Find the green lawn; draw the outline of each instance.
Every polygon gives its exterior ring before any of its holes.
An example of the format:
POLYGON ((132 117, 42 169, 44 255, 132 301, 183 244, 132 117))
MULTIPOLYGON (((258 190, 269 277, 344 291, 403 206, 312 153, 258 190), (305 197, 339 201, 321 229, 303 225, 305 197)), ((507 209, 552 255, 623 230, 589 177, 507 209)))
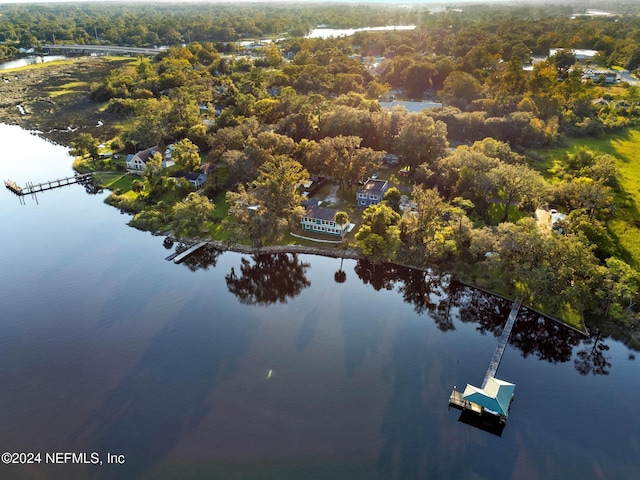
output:
POLYGON ((228 217, 228 214, 230 205, 226 202, 225 193, 221 193, 212 200, 215 206, 215 210, 214 214, 215 220, 211 226, 209 231, 212 239, 220 241, 225 241, 229 239, 231 234, 230 230, 224 227, 221 221, 228 217))
POLYGON ((555 173, 556 169, 561 163, 560 157, 565 153, 565 149, 539 149, 537 150, 532 150, 527 152, 527 162, 529 166, 537 171, 549 182, 554 183, 555 179, 555 173))
MULTIPOLYGON (((491 203, 488 210, 489 216, 489 221, 490 225, 497 226, 502 220, 504 216, 505 209, 505 205, 500 203, 491 203)), ((516 206, 511 205, 509 208, 509 221, 516 223, 520 219, 526 217, 531 216, 531 214, 524 212, 520 211, 516 206)))
POLYGON ((113 191, 119 189, 123 192, 127 192, 131 190, 133 180, 140 179, 140 177, 135 177, 135 176, 122 173, 101 173, 96 175, 96 179, 106 188, 113 191))

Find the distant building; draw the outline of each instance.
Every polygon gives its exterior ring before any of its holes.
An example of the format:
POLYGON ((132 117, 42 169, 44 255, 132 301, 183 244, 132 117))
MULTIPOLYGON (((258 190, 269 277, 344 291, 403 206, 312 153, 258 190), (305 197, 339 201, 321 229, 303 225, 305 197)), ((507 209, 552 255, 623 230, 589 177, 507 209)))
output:
POLYGON ((393 100, 391 101, 379 101, 381 108, 392 108, 396 106, 402 106, 412 113, 418 113, 426 109, 444 106, 443 104, 438 102, 426 101, 405 101, 393 100))
POLYGON ((388 153, 383 158, 383 163, 389 165, 397 165, 399 160, 398 156, 394 154, 388 153))
POLYGON ((549 212, 549 225, 552 230, 558 233, 564 233, 562 226, 557 222, 561 222, 567 219, 567 215, 559 212, 555 209, 551 209, 549 212))
POLYGON ((577 61, 582 61, 591 60, 599 53, 597 50, 581 49, 559 48, 551 48, 550 51, 549 56, 553 56, 557 54, 561 50, 569 51, 575 55, 577 61))
POLYGON ((356 192, 356 199, 359 207, 365 207, 377 204, 381 202, 388 188, 388 182, 384 180, 370 179, 356 192))
POLYGON ((590 80, 596 83, 601 82, 607 84, 611 84, 618 83, 620 80, 616 71, 604 69, 594 69, 588 68, 583 70, 582 75, 582 81, 584 82, 590 80))
POLYGON ((216 170, 217 166, 213 163, 212 162, 208 162, 203 164, 200 166, 200 171, 206 175, 208 175, 212 173, 216 170))

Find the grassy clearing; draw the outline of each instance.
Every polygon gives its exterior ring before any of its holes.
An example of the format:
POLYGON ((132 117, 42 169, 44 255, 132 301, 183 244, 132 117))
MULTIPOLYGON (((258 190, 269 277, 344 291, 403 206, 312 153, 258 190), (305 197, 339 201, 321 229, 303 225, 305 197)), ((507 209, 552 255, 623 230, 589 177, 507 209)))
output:
POLYGON ((581 147, 585 147, 597 152, 611 154, 616 160, 616 166, 619 172, 617 178, 620 187, 615 196, 615 202, 617 209, 617 218, 608 221, 607 225, 618 241, 623 250, 623 255, 627 261, 632 261, 636 266, 640 264, 640 152, 638 148, 640 142, 640 129, 629 129, 621 136, 608 136, 596 139, 587 139, 583 143, 574 139, 569 143, 571 151, 575 151, 581 147))
MULTIPOLYGON (((502 220, 504 217, 505 205, 500 203, 491 203, 488 210, 489 216, 489 224, 495 226, 502 222, 502 220)), ((530 216, 530 214, 525 212, 520 211, 516 206, 512 205, 509 208, 509 213, 508 217, 510 221, 515 223, 522 218, 530 216)))
POLYGON ((611 96, 615 99, 620 99, 626 97, 627 93, 627 86, 618 85, 609 85, 605 86, 595 85, 590 87, 595 93, 595 97, 603 97, 607 95, 611 96))
POLYGON ((89 89, 89 83, 84 81, 77 81, 75 82, 71 82, 59 86, 54 90, 48 92, 49 97, 53 98, 68 94, 79 93, 83 93, 89 89))
POLYGON ((101 185, 110 190, 114 191, 119 189, 123 192, 127 192, 131 191, 132 186, 132 182, 139 178, 134 178, 134 176, 121 173, 106 173, 102 174, 99 174, 98 179, 101 185))
POLYGON ((559 155, 563 155, 559 149, 548 149, 546 150, 534 150, 527 152, 527 162, 529 166, 537 171, 549 182, 554 183, 556 180, 555 174, 557 167, 561 165, 561 161, 559 159, 559 155))
POLYGON ((614 158, 618 173, 617 177, 619 188, 615 193, 615 203, 617 210, 616 218, 607 222, 608 227, 617 240, 621 248, 621 256, 627 261, 637 266, 640 265, 640 148, 640 129, 634 128, 617 135, 609 135, 593 138, 568 139, 566 147, 554 149, 532 151, 530 158, 538 159, 529 164, 546 176, 553 172, 548 166, 562 164, 567 154, 575 153, 579 148, 586 148, 598 154, 609 154, 614 158))
POLYGON ((214 216, 215 220, 210 227, 209 232, 212 239, 220 241, 225 241, 229 240, 231 233, 230 229, 223 226, 222 221, 229 216, 229 210, 230 206, 226 200, 225 195, 227 195, 223 192, 214 198, 213 201, 215 208, 214 216))

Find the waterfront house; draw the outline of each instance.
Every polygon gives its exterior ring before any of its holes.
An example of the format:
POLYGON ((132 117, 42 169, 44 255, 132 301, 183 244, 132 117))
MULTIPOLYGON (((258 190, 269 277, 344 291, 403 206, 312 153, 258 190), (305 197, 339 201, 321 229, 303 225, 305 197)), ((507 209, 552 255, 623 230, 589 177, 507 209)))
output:
MULTIPOLYGON (((149 148, 136 153, 137 154, 128 154, 126 161, 126 168, 128 173, 142 175, 144 172, 146 164, 156 153, 162 154, 162 152, 158 146, 154 146, 149 148)), ((169 148, 162 157, 162 168, 168 168, 176 163, 171 158, 171 150, 169 148)))
POLYGON ((342 236, 348 228, 348 224, 344 225, 338 225, 334 219, 337 211, 339 210, 312 205, 307 207, 305 215, 301 217, 301 225, 303 230, 337 236, 342 236))
POLYGON ((380 203, 382 200, 384 195, 388 189, 388 182, 384 180, 370 179, 356 192, 356 199, 359 207, 366 207, 380 203))
POLYGON ((194 172, 178 171, 173 175, 173 179, 184 178, 192 185, 197 189, 201 187, 206 181, 207 177, 204 173, 194 172))

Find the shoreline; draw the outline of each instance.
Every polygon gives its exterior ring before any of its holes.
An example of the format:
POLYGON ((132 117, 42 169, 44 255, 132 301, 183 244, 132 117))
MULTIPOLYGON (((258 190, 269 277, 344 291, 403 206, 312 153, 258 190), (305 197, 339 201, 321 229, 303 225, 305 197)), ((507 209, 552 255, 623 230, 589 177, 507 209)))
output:
MULTIPOLYGON (((223 252, 230 252, 254 255, 283 253, 288 254, 299 254, 316 255, 325 257, 358 260, 368 260, 366 256, 353 247, 338 251, 324 247, 316 247, 301 245, 272 245, 260 247, 254 247, 246 245, 230 243, 208 239, 181 239, 168 235, 172 240, 191 245, 195 245, 201 241, 223 252)), ((592 334, 582 321, 582 330, 551 314, 545 313, 523 302, 522 307, 554 322, 566 327, 588 338, 592 334)), ((468 287, 501 298, 506 301, 513 302, 514 298, 501 294, 465 280, 453 272, 441 272, 452 277, 450 278, 468 287)), ((428 267, 422 267, 394 262, 384 262, 386 263, 407 268, 416 269, 426 273, 432 273, 428 267)), ((163 235, 158 232, 153 235, 163 235)))

